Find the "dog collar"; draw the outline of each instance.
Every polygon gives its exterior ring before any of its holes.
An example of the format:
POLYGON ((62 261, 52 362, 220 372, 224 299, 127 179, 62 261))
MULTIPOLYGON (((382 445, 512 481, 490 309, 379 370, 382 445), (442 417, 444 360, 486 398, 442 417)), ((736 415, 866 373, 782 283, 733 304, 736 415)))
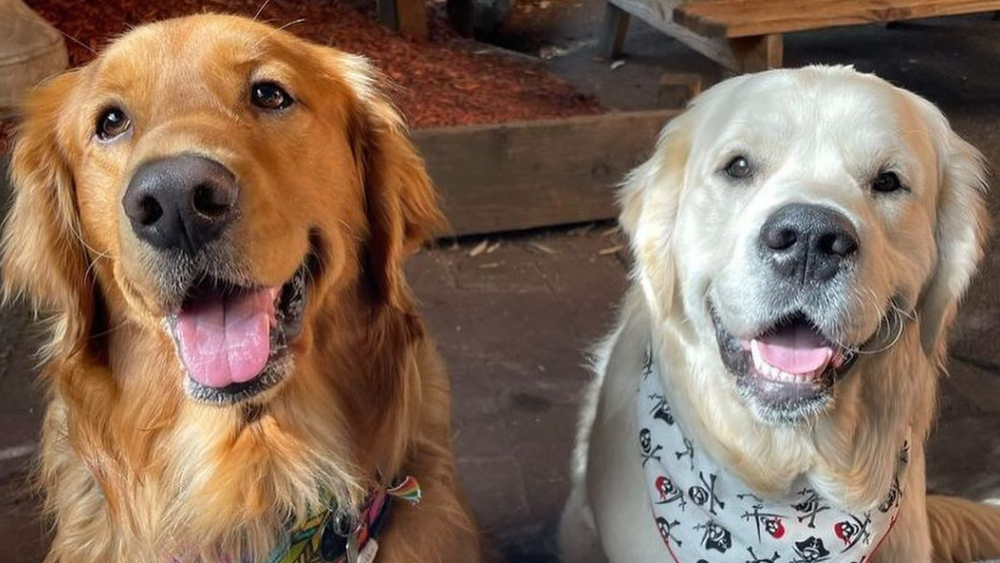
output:
MULTIPOLYGON (((335 503, 331 502, 328 506, 309 515, 304 522, 292 529, 285 538, 284 542, 266 559, 267 563, 372 563, 375 559, 378 549, 376 538, 388 520, 392 501, 396 499, 412 504, 419 504, 422 494, 418 481, 413 476, 407 476, 392 487, 379 487, 372 490, 362 506, 357 519, 347 518, 337 511, 335 503)), ((172 563, 183 563, 181 559, 174 558, 172 563)))
POLYGON ((674 417, 658 366, 647 347, 643 361, 642 375, 638 391, 638 420, 640 452, 653 520, 671 560, 677 563, 844 563, 869 560, 895 523, 903 491, 901 486, 909 455, 909 438, 903 441, 894 481, 883 502, 872 511, 846 512, 825 499, 801 476, 783 497, 764 499, 719 465, 683 433, 679 420, 674 417))
POLYGON ((359 518, 353 522, 337 514, 335 510, 328 508, 312 516, 288 535, 289 543, 276 549, 269 559, 269 563, 371 563, 375 558, 378 548, 376 538, 388 519, 392 499, 400 499, 413 504, 420 503, 421 490, 415 477, 408 476, 393 487, 376 489, 371 492, 362 507, 359 518))

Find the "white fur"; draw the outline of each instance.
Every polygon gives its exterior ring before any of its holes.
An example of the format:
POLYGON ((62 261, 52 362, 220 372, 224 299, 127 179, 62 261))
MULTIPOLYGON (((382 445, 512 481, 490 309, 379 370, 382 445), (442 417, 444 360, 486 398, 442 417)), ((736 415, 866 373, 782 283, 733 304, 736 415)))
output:
POLYGON ((583 412, 573 469, 573 488, 560 530, 564 562, 600 560, 599 546, 612 562, 663 561, 663 546, 649 512, 635 429, 635 398, 643 347, 652 340, 674 398, 675 415, 693 439, 748 485, 764 495, 782 492, 800 475, 831 502, 848 509, 866 509, 876 504, 889 488, 895 466, 895 447, 909 431, 914 438, 898 524, 878 554, 878 561, 929 563, 931 555, 925 500, 924 442, 932 421, 937 379, 945 353, 946 330, 981 256, 983 232, 983 172, 978 152, 955 134, 937 109, 917 96, 847 67, 812 67, 736 77, 709 90, 664 130, 653 157, 630 175, 621 193, 621 224, 630 237, 636 263, 633 286, 626 298, 617 327, 597 352, 596 376, 583 412), (708 305, 711 301, 728 332, 746 336, 768 320, 768 274, 753 251, 762 222, 777 208, 791 202, 820 203, 844 214, 857 229, 861 248, 858 268, 846 283, 830 288, 828 315, 816 321, 843 344, 854 347, 879 334, 886 344, 862 356, 835 389, 835 399, 826 409, 796 424, 767 422, 738 392, 720 358, 708 305), (896 171, 910 191, 881 195, 870 191, 871 178, 887 168, 896 171), (737 154, 749 157, 756 170, 751 181, 736 184, 719 172, 737 154), (886 327, 893 306, 902 322, 886 327))

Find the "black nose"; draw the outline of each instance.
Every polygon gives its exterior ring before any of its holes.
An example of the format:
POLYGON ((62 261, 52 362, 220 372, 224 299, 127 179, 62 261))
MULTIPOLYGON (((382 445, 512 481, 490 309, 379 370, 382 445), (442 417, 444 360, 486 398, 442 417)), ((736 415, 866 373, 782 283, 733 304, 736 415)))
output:
POLYGON ((761 249, 778 274, 785 277, 803 281, 825 282, 833 278, 841 269, 844 264, 856 258, 859 245, 857 231, 844 214, 823 206, 803 204, 790 204, 780 208, 767 219, 760 230, 759 239, 761 249))
POLYGON ((200 156, 187 154, 148 162, 139 167, 130 181, 122 201, 125 212, 137 237, 158 248, 180 250, 193 256, 208 243, 218 238, 232 221, 237 212, 238 187, 234 175, 220 163, 200 156))

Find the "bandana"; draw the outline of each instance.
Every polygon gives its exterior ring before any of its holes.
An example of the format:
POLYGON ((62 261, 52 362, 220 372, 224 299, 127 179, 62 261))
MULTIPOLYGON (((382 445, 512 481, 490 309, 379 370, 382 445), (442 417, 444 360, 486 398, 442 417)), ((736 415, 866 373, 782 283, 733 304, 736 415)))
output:
POLYGON ((860 563, 869 561, 895 522, 903 492, 900 484, 908 461, 908 440, 903 443, 894 480, 883 502, 873 510, 857 512, 844 511, 823 498, 802 476, 781 498, 763 498, 721 467, 686 436, 672 412, 659 370, 648 347, 644 359, 638 399, 639 445, 653 520, 670 560, 679 563, 860 563))

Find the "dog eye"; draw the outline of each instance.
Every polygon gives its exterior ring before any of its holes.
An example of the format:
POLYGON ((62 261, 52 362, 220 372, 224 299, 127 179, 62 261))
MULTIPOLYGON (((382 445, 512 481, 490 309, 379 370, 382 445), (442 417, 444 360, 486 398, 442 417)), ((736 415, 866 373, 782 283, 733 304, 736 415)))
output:
POLYGON ((261 109, 270 110, 279 110, 287 108, 293 103, 292 97, 281 87, 277 84, 272 82, 260 82, 252 85, 251 92, 251 101, 253 105, 261 109))
POLYGON ((127 114, 119 108, 109 108, 102 113, 97 121, 96 129, 95 133, 99 140, 106 141, 111 140, 123 134, 129 130, 131 126, 131 121, 127 114))
POLYGON ((882 172, 876 177, 872 183, 872 190, 879 192, 893 192, 903 188, 903 186, 897 174, 893 172, 882 172))
POLYGON ((750 164, 746 158, 742 156, 737 156, 727 164, 724 170, 725 174, 731 178, 736 179, 744 179, 748 178, 752 175, 753 170, 750 164))

